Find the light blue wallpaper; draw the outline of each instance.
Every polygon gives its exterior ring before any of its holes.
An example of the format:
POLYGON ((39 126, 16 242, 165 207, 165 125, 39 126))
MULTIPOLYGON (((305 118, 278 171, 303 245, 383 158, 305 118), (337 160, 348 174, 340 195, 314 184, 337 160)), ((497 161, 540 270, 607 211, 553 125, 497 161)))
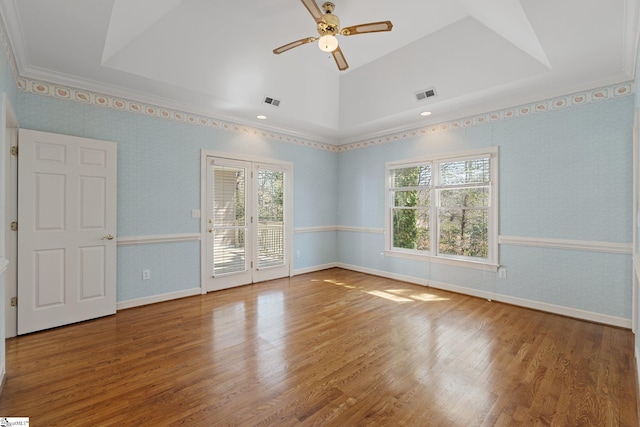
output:
MULTIPOLYGON (((118 237, 145 236, 199 232, 199 220, 191 218, 191 209, 200 209, 200 149, 243 154, 292 162, 294 166, 294 227, 334 226, 337 220, 335 189, 337 185, 337 153, 225 130, 208 128, 37 95, 22 92, 20 96, 19 114, 23 128, 118 142, 118 237)), ((118 248, 118 302, 199 287, 200 263, 199 244, 160 244, 118 248), (152 269, 151 280, 141 282, 141 270, 152 269)), ((335 233, 312 233, 295 239, 296 249, 300 251, 300 258, 294 257, 294 269, 337 262, 336 239, 335 233)))
MULTIPOLYGON (((632 131, 635 97, 627 97, 426 135, 341 153, 339 160, 340 182, 338 208, 340 225, 347 226, 384 228, 384 184, 385 162, 494 146, 499 146, 500 234, 511 236, 628 243, 632 241, 632 131)), ((500 245, 500 263, 508 269, 508 279, 497 279, 497 274, 463 268, 380 256, 384 248, 384 237, 376 234, 341 232, 338 238, 340 260, 347 264, 551 304, 627 319, 631 319, 631 257, 627 255, 521 247, 500 245)))
POLYGON ((494 142, 500 146, 501 234, 508 235, 631 243, 632 185, 632 147, 633 97, 627 97, 619 100, 602 102, 522 119, 502 122, 494 127, 494 142))
POLYGON ((336 231, 330 231, 296 233, 294 240, 294 252, 293 256, 295 260, 294 264, 296 269, 301 270, 336 263, 339 258, 337 243, 337 236, 336 231))
MULTIPOLYGON (((625 243, 631 243, 632 187, 631 139, 635 97, 628 96, 516 118, 422 135, 389 143, 335 153, 253 135, 203 127, 21 92, 19 96, 18 113, 24 128, 114 141, 118 143, 118 235, 122 237, 199 232, 199 221, 191 218, 191 210, 200 208, 200 149, 247 154, 292 162, 294 166, 294 225, 301 228, 339 225, 368 228, 384 228, 384 164, 389 161, 496 146, 500 149, 500 235, 625 243)), ((383 234, 323 231, 297 233, 294 238, 293 267, 299 270, 340 262, 344 264, 533 300, 627 319, 631 318, 631 256, 506 246, 501 247, 501 263, 509 269, 508 279, 497 279, 495 273, 381 256, 384 246, 383 234)), ((118 248, 118 302, 189 289, 199 286, 199 243, 181 243, 118 248), (141 282, 141 269, 152 269, 152 280, 141 282)))
POLYGON ((180 243, 150 244, 146 245, 119 247, 117 257, 117 295, 119 301, 125 301, 200 287, 200 247, 199 242, 182 242, 180 243), (150 280, 142 280, 142 272, 145 268, 151 271, 151 276, 150 280))

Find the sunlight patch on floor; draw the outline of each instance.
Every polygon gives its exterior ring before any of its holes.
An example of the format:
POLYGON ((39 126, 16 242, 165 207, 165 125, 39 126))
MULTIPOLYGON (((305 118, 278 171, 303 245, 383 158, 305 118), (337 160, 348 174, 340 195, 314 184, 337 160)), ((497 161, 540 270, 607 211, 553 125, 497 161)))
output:
POLYGON ((389 289, 385 292, 401 295, 407 298, 411 298, 413 300, 426 302, 437 301, 447 301, 451 299, 448 298, 428 293, 413 294, 414 290, 408 289, 389 289))
POLYGON ((392 301, 401 302, 412 302, 413 300, 411 299, 396 295, 387 292, 381 291, 364 291, 368 294, 384 298, 392 301))
MULTIPOLYGON (((446 301, 450 300, 450 298, 440 296, 428 293, 422 293, 416 294, 414 289, 389 289, 382 291, 377 290, 371 291, 362 291, 371 295, 380 297, 397 302, 409 302, 418 301, 423 302, 446 301)), ((358 287, 333 279, 312 279, 312 282, 321 282, 335 285, 350 289, 358 289, 358 287)))
POLYGON ((323 282, 332 284, 350 289, 356 289, 356 286, 345 284, 347 283, 340 282, 336 280, 331 279, 327 279, 321 280, 315 279, 311 281, 314 282, 323 282))

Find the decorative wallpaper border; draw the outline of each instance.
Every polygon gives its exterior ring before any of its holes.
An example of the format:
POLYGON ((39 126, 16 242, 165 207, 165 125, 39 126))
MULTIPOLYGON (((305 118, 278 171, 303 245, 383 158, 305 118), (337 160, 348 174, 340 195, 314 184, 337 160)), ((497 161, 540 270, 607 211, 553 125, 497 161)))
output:
POLYGON ((205 116, 132 100, 47 82, 30 79, 19 76, 16 60, 3 22, 0 18, 0 39, 9 62, 18 89, 29 93, 98 106, 200 126, 223 130, 239 134, 252 135, 274 140, 332 152, 342 152, 364 148, 457 129, 572 107, 610 99, 633 95, 636 87, 632 81, 584 91, 499 110, 410 130, 402 131, 383 136, 338 146, 304 139, 289 135, 205 116))
POLYGON ((573 107, 610 99, 633 95, 636 91, 633 81, 622 83, 575 93, 504 109, 428 126, 352 143, 340 146, 338 151, 343 152, 381 144, 390 143, 417 137, 478 125, 509 119, 573 107))
POLYGON ((195 114, 151 104, 144 103, 120 97, 116 97, 100 93, 42 81, 23 78, 17 78, 17 86, 19 90, 38 95, 47 96, 126 112, 176 121, 183 123, 224 130, 234 133, 259 136, 269 139, 328 151, 337 152, 339 148, 333 145, 304 139, 289 135, 227 121, 220 120, 209 116, 195 114))

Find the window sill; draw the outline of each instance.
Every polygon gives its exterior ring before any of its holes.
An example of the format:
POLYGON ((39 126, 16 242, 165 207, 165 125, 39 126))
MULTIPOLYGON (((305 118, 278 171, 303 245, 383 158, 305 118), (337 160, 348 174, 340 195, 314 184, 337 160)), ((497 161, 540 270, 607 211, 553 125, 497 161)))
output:
POLYGON ((492 272, 497 272, 500 265, 487 262, 474 261, 432 256, 428 255, 420 255, 384 250, 385 257, 387 256, 415 260, 454 266, 492 272))

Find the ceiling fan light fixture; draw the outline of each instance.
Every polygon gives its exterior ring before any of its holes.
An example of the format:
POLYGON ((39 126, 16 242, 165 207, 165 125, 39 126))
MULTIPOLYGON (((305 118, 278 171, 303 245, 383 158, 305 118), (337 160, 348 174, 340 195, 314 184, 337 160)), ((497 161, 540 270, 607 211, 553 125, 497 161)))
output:
POLYGON ((336 50, 338 46, 338 41, 336 37, 332 35, 325 35, 321 37, 320 37, 318 41, 318 45, 321 50, 325 52, 332 52, 336 50))

